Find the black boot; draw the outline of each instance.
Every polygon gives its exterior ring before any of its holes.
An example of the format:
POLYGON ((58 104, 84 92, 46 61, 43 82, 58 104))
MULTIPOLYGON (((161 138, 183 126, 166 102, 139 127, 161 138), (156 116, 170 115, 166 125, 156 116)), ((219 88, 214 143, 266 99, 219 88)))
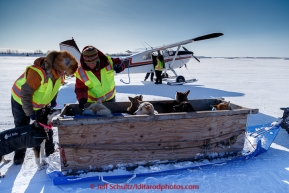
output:
POLYGON ((13 160, 14 164, 17 165, 22 164, 24 161, 26 150, 26 148, 21 149, 17 150, 16 149, 15 154, 13 160))

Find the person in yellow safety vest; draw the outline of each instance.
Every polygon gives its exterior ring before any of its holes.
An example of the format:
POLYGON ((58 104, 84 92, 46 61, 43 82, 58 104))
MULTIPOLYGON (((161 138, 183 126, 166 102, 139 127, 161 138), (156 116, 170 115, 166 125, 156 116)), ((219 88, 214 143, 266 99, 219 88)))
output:
MULTIPOLYGON (((12 115, 13 113, 15 127, 26 126, 30 124, 30 119, 38 121, 36 116, 35 111, 39 110, 47 105, 56 106, 56 99, 58 91, 64 80, 64 73, 70 74, 74 74, 78 67, 78 63, 76 59, 67 51, 51 51, 44 57, 40 57, 35 60, 33 65, 27 67, 25 71, 15 82, 12 87, 11 95, 12 93, 11 101, 12 115)), ((26 148, 23 148, 16 151, 13 160, 15 164, 22 164, 25 158, 26 148)))
POLYGON ((80 59, 80 65, 78 69, 75 74, 76 79, 75 90, 76 96, 79 103, 79 108, 83 109, 85 104, 88 102, 92 103, 100 100, 103 102, 115 102, 116 86, 115 88, 114 72, 119 73, 123 71, 129 62, 127 61, 122 62, 119 58, 112 58, 103 54, 100 50, 92 46, 86 46, 82 51, 80 59))
POLYGON ((163 55, 159 54, 161 53, 159 51, 157 56, 153 56, 153 62, 156 76, 156 80, 155 84, 162 84, 162 71, 165 67, 165 63, 164 60, 163 55))

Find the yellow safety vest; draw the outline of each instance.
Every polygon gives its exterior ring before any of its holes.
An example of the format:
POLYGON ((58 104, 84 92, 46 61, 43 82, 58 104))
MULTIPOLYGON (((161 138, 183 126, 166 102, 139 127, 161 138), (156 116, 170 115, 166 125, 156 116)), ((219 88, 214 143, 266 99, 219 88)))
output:
POLYGON ((22 85, 26 82, 26 74, 29 68, 33 69, 34 70, 40 75, 41 79, 41 84, 39 88, 34 92, 32 100, 33 104, 33 108, 34 110, 38 110, 44 107, 50 103, 56 95, 63 81, 62 77, 59 77, 56 81, 54 85, 51 79, 47 77, 45 71, 40 67, 36 65, 32 65, 34 66, 28 66, 25 71, 15 82, 12 88, 12 95, 13 99, 19 103, 21 105, 22 105, 21 96, 21 89, 22 85))
POLYGON ((109 65, 104 68, 100 70, 101 76, 101 83, 98 79, 91 71, 87 71, 85 70, 81 67, 79 67, 75 74, 76 78, 77 78, 85 84, 88 88, 88 102, 95 102, 99 100, 103 101, 102 102, 110 100, 114 97, 116 92, 115 85, 114 76, 113 63, 110 57, 111 56, 107 56, 109 65))
POLYGON ((159 60, 157 57, 157 65, 155 66, 155 70, 161 71, 164 67, 164 62, 159 60))

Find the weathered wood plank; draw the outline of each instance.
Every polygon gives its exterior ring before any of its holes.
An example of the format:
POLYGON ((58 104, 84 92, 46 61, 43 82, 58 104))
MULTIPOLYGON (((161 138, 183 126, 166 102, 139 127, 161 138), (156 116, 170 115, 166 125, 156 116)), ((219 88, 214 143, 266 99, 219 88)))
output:
POLYGON ((97 142, 87 143, 71 143, 61 144, 62 147, 79 148, 87 149, 108 150, 131 150, 135 151, 142 150, 150 150, 173 149, 190 148, 194 147, 203 146, 208 139, 210 139, 210 144, 214 145, 218 145, 216 144, 221 141, 226 142, 234 137, 239 137, 244 138, 244 134, 245 130, 238 131, 232 132, 215 137, 203 139, 193 140, 185 140, 167 141, 166 139, 161 141, 157 141, 135 142, 127 142, 117 143, 113 142, 101 143, 97 142))
POLYGON ((235 131, 245 130, 246 126, 246 118, 242 115, 236 115, 234 118, 229 116, 201 118, 197 119, 173 120, 161 121, 132 123, 125 124, 121 123, 111 124, 89 125, 78 127, 67 127, 65 128, 59 127, 59 143, 62 145, 71 143, 80 145, 91 144, 114 144, 131 143, 154 142, 181 141, 198 140, 202 140, 219 136, 227 133, 231 133, 235 131))
POLYGON ((147 115, 135 115, 125 116, 103 117, 98 117, 78 118, 80 119, 74 118, 64 118, 66 119, 60 118, 57 120, 53 120, 53 126, 57 127, 60 126, 70 126, 91 125, 104 124, 113 123, 111 124, 117 123, 140 122, 144 121, 147 122, 153 121, 170 120, 187 119, 191 119, 209 117, 231 116, 235 115, 239 115, 241 114, 246 115, 250 113, 250 109, 243 109, 237 111, 233 110, 215 111, 206 111, 183 113, 171 113, 152 115, 151 116, 147 115))
POLYGON ((95 133, 102 132, 104 129, 105 134, 114 132, 116 136, 123 132, 128 133, 135 131, 147 131, 154 132, 154 134, 158 134, 160 132, 174 132, 177 130, 178 132, 191 131, 196 131, 209 129, 216 128, 220 128, 225 129, 233 126, 237 128, 242 127, 246 124, 246 115, 242 114, 236 114, 238 115, 227 116, 223 116, 211 117, 209 116, 191 119, 180 119, 156 120, 146 121, 144 120, 136 122, 123 122, 106 123, 94 121, 92 125, 91 122, 81 125, 58 125, 59 135, 64 135, 71 134, 80 135, 86 133, 95 133))
POLYGON ((168 150, 159 150, 137 151, 129 151, 125 150, 121 151, 109 150, 95 150, 91 149, 71 148, 65 148, 66 159, 69 166, 67 167, 62 166, 62 171, 66 171, 71 169, 76 170, 83 169, 87 170, 94 169, 99 169, 104 166, 114 165, 112 166, 115 167, 121 164, 127 164, 131 165, 134 164, 139 165, 152 163, 158 161, 163 162, 167 161, 186 160, 196 160, 203 157, 202 156, 206 155, 209 157, 215 156, 216 157, 220 157, 220 155, 216 155, 217 153, 236 152, 242 151, 244 142, 244 137, 238 137, 237 142, 229 147, 223 148, 217 147, 213 147, 207 150, 198 147, 196 148, 172 149, 168 150))

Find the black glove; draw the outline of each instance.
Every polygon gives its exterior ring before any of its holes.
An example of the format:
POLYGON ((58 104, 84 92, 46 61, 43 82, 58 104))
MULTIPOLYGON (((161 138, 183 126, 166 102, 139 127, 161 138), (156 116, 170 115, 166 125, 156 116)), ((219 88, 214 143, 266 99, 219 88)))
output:
POLYGON ((57 106, 57 104, 56 100, 53 99, 50 103, 50 107, 51 109, 57 106))
POLYGON ((30 119, 34 121, 35 119, 36 121, 36 117, 35 113, 34 113, 30 115, 30 119))
POLYGON ((114 71, 117 73, 119 73, 123 71, 124 69, 124 65, 122 64, 116 65, 115 63, 114 67, 114 71))
MULTIPOLYGON (((38 118, 39 120, 38 116, 37 111, 34 111, 34 113, 30 115, 30 118, 33 122, 34 120, 33 124, 35 128, 39 128, 40 126, 38 122, 38 118)), ((37 110, 40 111, 42 110, 37 110)))
POLYGON ((82 109, 83 109, 85 104, 87 103, 87 98, 81 98, 79 101, 79 108, 82 109))

